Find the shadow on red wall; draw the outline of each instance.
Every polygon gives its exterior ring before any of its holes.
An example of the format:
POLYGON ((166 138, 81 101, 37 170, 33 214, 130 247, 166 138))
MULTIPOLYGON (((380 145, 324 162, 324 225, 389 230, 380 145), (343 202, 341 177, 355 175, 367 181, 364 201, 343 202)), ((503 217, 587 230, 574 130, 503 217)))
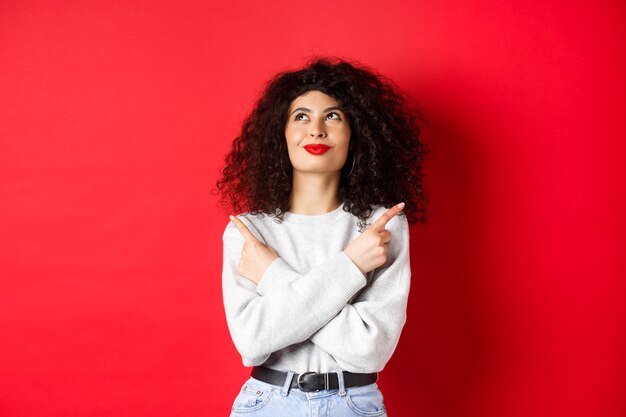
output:
POLYGON ((452 416, 467 415, 467 407, 474 391, 485 379, 495 358, 492 340, 496 331, 483 319, 484 291, 477 290, 478 283, 473 278, 484 274, 488 266, 483 263, 489 258, 484 252, 486 241, 484 224, 488 222, 486 208, 481 206, 485 198, 483 185, 489 170, 488 156, 473 133, 470 120, 457 117, 447 109, 425 109, 429 124, 425 131, 424 140, 431 150, 426 163, 426 186, 430 196, 428 224, 411 226, 411 260, 412 280, 407 320, 396 352, 381 374, 380 385, 384 393, 389 414, 397 416, 407 415, 407 401, 413 404, 420 415, 452 416))

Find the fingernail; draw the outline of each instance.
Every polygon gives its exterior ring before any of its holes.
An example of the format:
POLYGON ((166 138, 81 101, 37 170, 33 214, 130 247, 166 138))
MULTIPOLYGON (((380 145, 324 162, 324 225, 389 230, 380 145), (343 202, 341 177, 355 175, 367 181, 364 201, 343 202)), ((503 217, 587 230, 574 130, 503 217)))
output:
POLYGON ((229 214, 229 218, 231 221, 234 220, 234 216, 230 215, 229 214))
POLYGON ((398 203, 398 207, 401 209, 403 209, 405 207, 405 203, 403 202, 399 204, 398 203))

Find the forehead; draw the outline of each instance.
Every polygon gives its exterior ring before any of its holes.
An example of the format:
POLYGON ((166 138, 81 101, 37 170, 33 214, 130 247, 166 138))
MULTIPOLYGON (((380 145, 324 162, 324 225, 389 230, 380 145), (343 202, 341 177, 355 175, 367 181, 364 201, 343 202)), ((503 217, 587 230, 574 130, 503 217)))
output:
POLYGON ((337 101, 332 97, 320 91, 316 90, 311 90, 299 96, 293 100, 289 109, 301 106, 306 107, 313 108, 318 107, 323 108, 331 106, 337 106, 337 101))

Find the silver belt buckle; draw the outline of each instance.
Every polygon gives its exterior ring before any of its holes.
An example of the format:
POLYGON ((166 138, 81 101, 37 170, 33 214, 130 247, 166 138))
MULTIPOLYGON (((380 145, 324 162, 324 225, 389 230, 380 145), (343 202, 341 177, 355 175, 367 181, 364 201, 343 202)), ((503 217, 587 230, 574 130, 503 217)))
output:
POLYGON ((306 388, 302 386, 303 378, 304 376, 312 374, 313 375, 318 374, 315 372, 306 372, 299 375, 298 376, 297 380, 297 384, 300 389, 305 392, 316 392, 321 391, 318 389, 314 390, 306 389, 306 388))

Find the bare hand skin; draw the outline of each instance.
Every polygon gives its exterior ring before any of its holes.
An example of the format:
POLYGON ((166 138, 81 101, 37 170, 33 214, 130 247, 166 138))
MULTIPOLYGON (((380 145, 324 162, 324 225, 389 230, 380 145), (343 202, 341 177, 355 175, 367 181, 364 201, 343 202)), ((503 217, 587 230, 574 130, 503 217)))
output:
POLYGON ((391 233, 384 228, 387 223, 404 208, 404 202, 392 207, 385 212, 358 237, 349 244, 344 251, 364 274, 372 270, 385 264, 387 260, 387 247, 386 243, 390 241, 392 236, 391 233))
POLYGON ((274 260, 279 257, 273 248, 265 245, 255 237, 241 220, 234 216, 229 216, 231 220, 245 239, 239 263, 237 269, 238 273, 256 284, 259 283, 265 271, 274 260))

